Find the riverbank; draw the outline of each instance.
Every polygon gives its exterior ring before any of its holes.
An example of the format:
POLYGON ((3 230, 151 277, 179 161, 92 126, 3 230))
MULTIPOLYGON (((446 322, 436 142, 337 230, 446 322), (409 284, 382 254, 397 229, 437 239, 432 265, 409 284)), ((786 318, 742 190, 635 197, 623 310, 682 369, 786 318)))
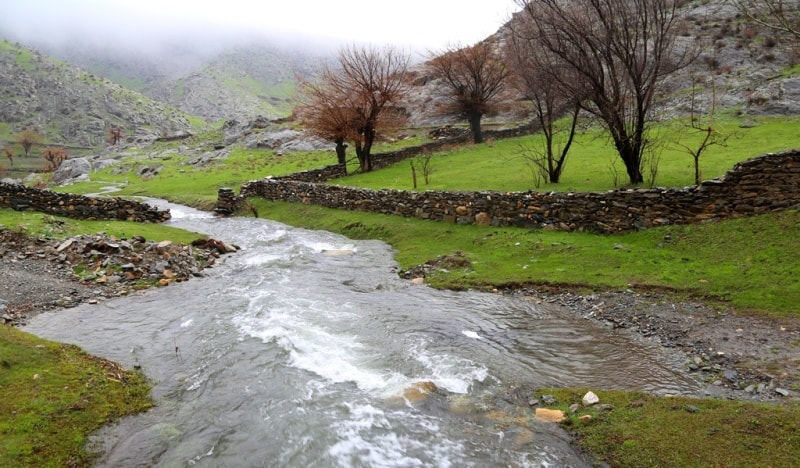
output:
MULTIPOLYGON (((703 396, 750 401, 787 401, 800 399, 800 363, 796 360, 800 349, 800 319, 795 317, 773 318, 741 314, 699 301, 678 300, 662 292, 626 290, 584 294, 566 287, 542 289, 521 286, 501 292, 534 301, 559 305, 588 320, 596 320, 608 328, 610 333, 625 333, 633 339, 683 355, 688 370, 703 386, 703 396)), ((220 252, 218 246, 192 248, 164 243, 148 243, 142 238, 135 249, 122 248, 128 242, 101 236, 80 236, 68 241, 46 241, 6 231, 0 237, 0 317, 4 323, 21 324, 43 311, 75 306, 82 303, 95 303, 134 293, 140 289, 201 276, 204 267, 213 265, 220 252), (73 273, 73 265, 80 260, 95 262, 99 267, 80 276, 73 273), (137 281, 126 280, 126 267, 132 271, 134 263, 139 277, 137 281), (111 268, 106 258, 114 256, 119 268, 111 268), (145 273, 149 282, 139 281, 145 273)))
POLYGON ((800 385, 800 319, 793 317, 776 318, 748 315, 699 301, 677 300, 666 293, 628 290, 586 294, 570 291, 539 290, 531 288, 517 288, 507 293, 562 306, 586 319, 599 321, 613 333, 624 333, 636 340, 683 354, 688 371, 703 385, 703 393, 699 396, 751 401, 781 401, 800 400, 800 394, 797 390, 800 385))
POLYGON ((119 239, 101 234, 75 236, 60 240, 46 240, 25 235, 14 231, 0 231, 0 304, 0 323, 19 325, 41 312, 61 308, 70 308, 82 303, 95 303, 130 294, 142 289, 167 285, 203 275, 203 268, 212 267, 219 255, 236 249, 221 242, 202 238, 187 246, 168 241, 154 242, 135 235, 130 239, 119 239))

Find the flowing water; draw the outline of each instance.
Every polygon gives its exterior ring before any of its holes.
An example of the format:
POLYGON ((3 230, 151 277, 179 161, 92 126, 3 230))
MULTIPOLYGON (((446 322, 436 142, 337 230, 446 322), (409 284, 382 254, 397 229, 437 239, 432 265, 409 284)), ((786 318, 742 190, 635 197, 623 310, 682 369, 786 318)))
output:
POLYGON ((674 370, 656 350, 637 344, 559 308, 546 307, 534 301, 488 293, 439 291, 398 279, 390 247, 378 241, 354 241, 326 232, 295 229, 272 221, 249 218, 221 219, 171 204, 173 224, 242 246, 242 251, 226 256, 202 278, 102 303, 37 315, 25 329, 42 337, 77 344, 89 352, 131 367, 138 364, 154 382, 155 409, 105 429, 94 438, 102 466, 455 466, 580 466, 585 463, 573 452, 562 433, 551 425, 532 423, 525 429, 489 411, 495 398, 516 381, 541 386, 642 389, 653 392, 680 393, 695 389, 696 383, 674 370))

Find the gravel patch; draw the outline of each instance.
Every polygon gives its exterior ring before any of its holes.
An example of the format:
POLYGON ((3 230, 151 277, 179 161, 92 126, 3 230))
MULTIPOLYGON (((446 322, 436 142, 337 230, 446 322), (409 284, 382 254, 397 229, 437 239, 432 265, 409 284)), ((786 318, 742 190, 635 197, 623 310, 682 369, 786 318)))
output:
POLYGON ((588 320, 594 320, 619 333, 628 333, 632 338, 681 353, 685 358, 686 369, 703 385, 705 396, 754 401, 777 401, 800 400, 800 333, 800 317, 788 317, 779 319, 744 314, 695 301, 676 301, 667 294, 658 292, 614 291, 585 295, 570 291, 539 290, 525 287, 511 290, 506 294, 523 295, 544 302, 561 306, 588 320))

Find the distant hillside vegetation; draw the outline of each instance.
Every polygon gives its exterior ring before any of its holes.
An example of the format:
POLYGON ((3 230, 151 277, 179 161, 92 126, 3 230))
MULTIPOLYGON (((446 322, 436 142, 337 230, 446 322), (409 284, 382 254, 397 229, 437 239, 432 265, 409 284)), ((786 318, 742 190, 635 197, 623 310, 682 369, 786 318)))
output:
POLYGON ((260 115, 270 118, 286 117, 291 113, 295 96, 295 74, 307 75, 314 73, 320 60, 307 53, 272 47, 260 44, 233 47, 217 56, 203 68, 177 79, 154 83, 143 90, 145 94, 174 106, 188 113, 201 116, 210 121, 225 119, 249 119, 260 115))
POLYGON ((28 48, 0 40, 0 141, 0 145, 7 143, 14 133, 26 129, 35 130, 44 136, 45 142, 90 148, 103 147, 109 129, 113 126, 123 127, 125 136, 146 134, 159 136, 192 129, 192 125, 182 112, 97 76, 28 48))
POLYGON ((294 46, 277 46, 267 39, 256 40, 247 35, 234 42, 229 38, 220 38, 215 43, 213 36, 203 41, 164 42, 160 46, 135 49, 125 45, 111 46, 78 39, 66 43, 33 45, 44 52, 61 59, 190 114, 199 116, 210 122, 231 119, 245 120, 260 116, 271 118, 284 117, 291 113, 295 92, 295 74, 312 75, 324 58, 320 53, 294 46))

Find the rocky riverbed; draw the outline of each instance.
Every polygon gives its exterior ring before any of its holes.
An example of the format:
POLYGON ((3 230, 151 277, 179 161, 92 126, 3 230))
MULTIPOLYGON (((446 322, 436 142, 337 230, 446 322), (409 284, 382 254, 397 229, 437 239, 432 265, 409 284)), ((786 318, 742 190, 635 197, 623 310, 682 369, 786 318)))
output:
MULTIPOLYGON (((502 292, 523 297, 528 300, 559 305, 586 319, 599 321, 613 333, 627 333, 632 338, 680 355, 691 374, 704 383, 706 396, 757 401, 783 401, 800 398, 800 317, 777 319, 739 313, 698 301, 675 301, 667 293, 627 290, 582 294, 568 289, 517 287, 502 292)), ((0 323, 21 324, 40 311, 74 306, 83 302, 94 303, 129 294, 148 287, 162 287, 203 274, 204 268, 211 267, 219 256, 236 248, 215 240, 201 239, 189 246, 149 241, 140 237, 117 239, 101 235, 80 236, 58 241, 37 239, 10 230, 0 231, 0 323)))
POLYGON ((611 291, 589 294, 549 289, 516 288, 506 293, 524 296, 532 300, 560 305, 588 320, 597 320, 614 333, 625 333, 636 339, 678 354, 684 359, 688 371, 704 384, 704 396, 755 401, 782 401, 800 398, 800 320, 796 317, 778 319, 739 313, 732 310, 691 300, 677 301, 665 293, 628 290, 611 291))
POLYGON ((219 255, 235 250, 235 247, 212 239, 200 239, 187 246, 175 244, 169 241, 153 242, 137 236, 130 239, 118 239, 99 234, 78 236, 56 241, 31 237, 15 231, 3 230, 0 234, 0 323, 21 324, 37 313, 63 307, 72 307, 84 302, 94 303, 129 294, 150 287, 161 287, 202 275, 205 268, 213 266, 219 255))

